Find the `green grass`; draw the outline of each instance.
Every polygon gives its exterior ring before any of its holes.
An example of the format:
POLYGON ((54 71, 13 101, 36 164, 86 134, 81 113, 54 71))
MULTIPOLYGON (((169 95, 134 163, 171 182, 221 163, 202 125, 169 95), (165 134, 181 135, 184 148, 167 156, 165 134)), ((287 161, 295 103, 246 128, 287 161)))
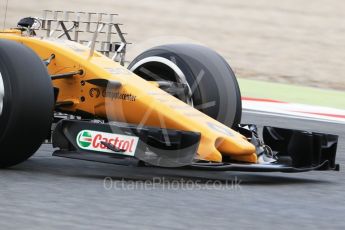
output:
POLYGON ((291 85, 261 81, 251 80, 239 78, 238 80, 241 90, 242 96, 249 97, 262 98, 279 100, 292 103, 300 103, 304 104, 324 106, 342 109, 345 109, 345 92, 333 90, 328 90, 301 86, 291 85))

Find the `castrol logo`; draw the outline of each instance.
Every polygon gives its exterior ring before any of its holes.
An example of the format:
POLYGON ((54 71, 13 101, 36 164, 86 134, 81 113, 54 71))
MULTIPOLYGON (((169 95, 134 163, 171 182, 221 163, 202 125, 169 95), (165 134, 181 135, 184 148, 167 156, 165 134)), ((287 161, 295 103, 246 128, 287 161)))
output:
POLYGON ((130 156, 134 156, 137 146, 139 138, 135 136, 123 135, 116 134, 89 130, 83 130, 79 132, 76 140, 78 147, 85 150, 100 152, 115 153, 102 144, 102 142, 108 143, 112 145, 121 150, 120 154, 130 156))

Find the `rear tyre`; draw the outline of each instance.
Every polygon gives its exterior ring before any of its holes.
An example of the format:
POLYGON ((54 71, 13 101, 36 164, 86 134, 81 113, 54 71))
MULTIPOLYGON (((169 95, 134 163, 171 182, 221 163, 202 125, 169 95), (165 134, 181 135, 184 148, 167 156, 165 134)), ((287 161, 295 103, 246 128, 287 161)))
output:
POLYGON ((230 127, 233 127, 240 123, 242 112, 241 96, 239 87, 235 75, 227 62, 216 52, 208 48, 199 45, 187 44, 174 44, 172 45, 165 45, 152 48, 144 52, 134 59, 128 68, 136 74, 149 81, 155 80, 160 81, 170 81, 188 84, 190 91, 192 104, 185 100, 185 102, 192 105, 197 109, 211 117, 230 127))
POLYGON ((46 68, 40 58, 30 49, 19 43, 6 40, 0 40, 0 168, 10 167, 24 161, 34 154, 47 136, 50 129, 53 114, 54 104, 54 97, 52 84, 46 68))

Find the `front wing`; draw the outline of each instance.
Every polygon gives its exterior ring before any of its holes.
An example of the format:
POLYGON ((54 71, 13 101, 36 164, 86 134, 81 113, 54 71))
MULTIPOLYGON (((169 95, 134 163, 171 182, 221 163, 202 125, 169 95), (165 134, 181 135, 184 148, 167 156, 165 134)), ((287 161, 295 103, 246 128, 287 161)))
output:
MULTIPOLYGON (((334 135, 270 127, 263 127, 263 140, 275 153, 277 160, 272 163, 251 164, 233 161, 227 158, 221 163, 209 162, 197 160, 197 151, 200 141, 200 133, 194 132, 140 126, 123 123, 101 123, 93 121, 61 120, 55 127, 53 135, 53 146, 59 149, 54 152, 54 156, 122 165, 184 169, 197 170, 228 171, 269 172, 303 172, 313 170, 339 170, 339 166, 335 162, 338 136, 334 135)), ((248 136, 248 130, 244 134, 248 136)))

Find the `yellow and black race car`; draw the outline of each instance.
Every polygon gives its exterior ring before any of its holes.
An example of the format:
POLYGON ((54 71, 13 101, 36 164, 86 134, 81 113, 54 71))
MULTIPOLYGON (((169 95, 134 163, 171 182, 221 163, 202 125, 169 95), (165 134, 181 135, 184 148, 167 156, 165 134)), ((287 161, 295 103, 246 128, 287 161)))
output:
POLYGON ((141 54, 125 67, 126 40, 113 14, 79 13, 55 11, 45 11, 42 18, 23 18, 16 28, 0 31, 0 167, 7 167, 23 162, 33 154, 45 140, 51 140, 56 150, 53 155, 62 157, 118 164, 127 164, 150 167, 187 168, 201 170, 278 171, 285 172, 298 172, 312 170, 338 170, 339 166, 335 162, 336 149, 338 137, 334 135, 268 127, 263 128, 263 140, 259 138, 256 127, 252 125, 240 125, 242 111, 240 90, 234 74, 227 62, 217 53, 203 46, 188 44, 178 44, 158 46, 148 50, 141 54), (120 41, 113 41, 113 37, 118 37, 120 41), (87 34, 93 37, 86 41, 87 34))

